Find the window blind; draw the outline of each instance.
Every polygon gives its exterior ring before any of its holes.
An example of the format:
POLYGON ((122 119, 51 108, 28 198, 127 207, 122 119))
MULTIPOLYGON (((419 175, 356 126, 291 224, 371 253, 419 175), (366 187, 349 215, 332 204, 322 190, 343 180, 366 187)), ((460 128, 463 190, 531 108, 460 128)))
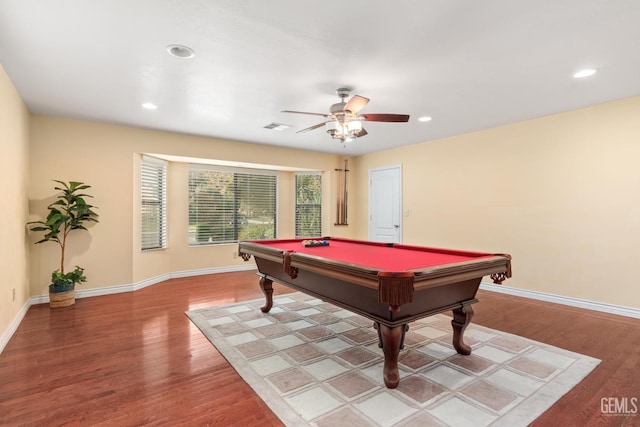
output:
POLYGON ((189 177, 189 245, 197 245, 236 242, 240 240, 268 239, 276 237, 277 176, 275 171, 268 171, 214 167, 203 165, 191 165, 189 177))
POLYGON ((167 167, 165 161, 144 156, 142 161, 141 172, 141 245, 142 250, 166 248, 167 244, 166 192, 167 182, 166 174, 167 167))
POLYGON ((322 235, 321 224, 321 203, 322 197, 321 174, 297 173, 295 179, 296 202, 295 209, 295 233, 296 237, 318 237, 322 235))

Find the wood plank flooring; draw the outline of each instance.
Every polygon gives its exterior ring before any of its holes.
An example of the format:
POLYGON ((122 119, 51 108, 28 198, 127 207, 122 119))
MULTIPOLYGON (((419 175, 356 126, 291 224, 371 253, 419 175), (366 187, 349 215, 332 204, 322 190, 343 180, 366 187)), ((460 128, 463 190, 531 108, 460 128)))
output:
MULTIPOLYGON (((282 424, 184 314, 187 310, 262 297, 254 272, 239 272, 170 280, 135 292, 79 299, 74 307, 52 310, 45 304, 31 307, 18 329, 0 356, 0 425, 32 425, 37 426, 74 425, 86 426, 181 425, 209 425, 276 426, 282 424)), ((601 359, 601 365, 536 421, 534 426, 640 426, 640 414, 624 416, 607 416, 601 412, 601 399, 606 398, 640 398, 640 320, 573 308, 489 292, 480 291, 475 309, 474 323, 515 334, 601 359)), ((290 292, 287 288, 275 285, 276 295, 290 292)))

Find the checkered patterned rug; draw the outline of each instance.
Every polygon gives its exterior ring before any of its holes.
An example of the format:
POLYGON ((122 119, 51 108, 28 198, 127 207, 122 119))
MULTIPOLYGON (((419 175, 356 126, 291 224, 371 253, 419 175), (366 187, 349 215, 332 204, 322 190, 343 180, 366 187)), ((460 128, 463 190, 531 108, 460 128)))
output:
POLYGON ((524 426, 530 423, 579 382, 599 364, 599 360, 470 323, 465 333, 465 342, 473 347, 471 356, 459 356, 452 346, 451 318, 441 314, 411 323, 399 361, 401 379, 398 388, 391 390, 384 386, 382 375, 383 354, 378 345, 378 338, 370 320, 299 292, 275 297, 273 309, 265 315, 259 308, 265 303, 262 299, 191 311, 185 313, 282 421, 289 426, 426 426, 499 426, 524 426))

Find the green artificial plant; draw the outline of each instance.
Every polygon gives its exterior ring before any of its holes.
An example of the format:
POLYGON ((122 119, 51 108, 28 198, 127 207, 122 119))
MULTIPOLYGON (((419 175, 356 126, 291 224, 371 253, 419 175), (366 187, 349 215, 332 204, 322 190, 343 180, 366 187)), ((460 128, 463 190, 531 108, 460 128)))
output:
POLYGON ((56 242, 61 248, 60 268, 52 273, 51 284, 55 287, 69 286, 86 281, 83 268, 76 266, 73 271, 65 273, 64 267, 65 263, 65 252, 69 233, 74 230, 87 230, 85 224, 92 222, 98 223, 97 214, 93 211, 95 207, 87 203, 85 199, 94 197, 81 192, 91 187, 81 182, 72 181, 68 183, 57 180, 53 180, 61 185, 53 188, 61 192, 57 197, 57 200, 48 206, 49 213, 45 221, 32 221, 27 224, 35 224, 29 230, 44 233, 43 238, 35 243, 56 242))

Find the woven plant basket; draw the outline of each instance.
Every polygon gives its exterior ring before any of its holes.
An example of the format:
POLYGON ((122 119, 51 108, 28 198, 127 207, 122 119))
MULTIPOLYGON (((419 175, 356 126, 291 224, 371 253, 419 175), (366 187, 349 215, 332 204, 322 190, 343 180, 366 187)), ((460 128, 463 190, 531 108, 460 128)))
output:
POLYGON ((49 285, 50 308, 59 308, 71 306, 75 304, 75 290, 73 285, 66 287, 56 287, 54 291, 53 285, 49 285))

